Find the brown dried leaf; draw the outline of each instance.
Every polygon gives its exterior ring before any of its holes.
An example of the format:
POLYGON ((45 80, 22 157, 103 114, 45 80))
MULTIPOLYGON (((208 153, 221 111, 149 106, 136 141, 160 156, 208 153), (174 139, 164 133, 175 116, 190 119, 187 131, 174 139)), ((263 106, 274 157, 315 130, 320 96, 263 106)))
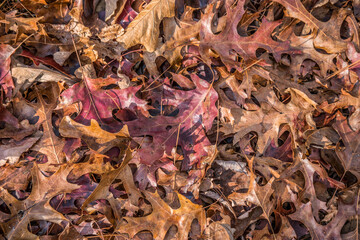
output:
POLYGON ((152 234, 154 239, 164 239, 167 232, 172 225, 177 226, 178 230, 177 239, 188 239, 188 233, 190 232, 192 221, 197 218, 201 228, 201 232, 203 231, 205 224, 205 212, 202 206, 193 203, 180 194, 178 194, 179 201, 181 206, 177 209, 173 209, 164 202, 157 193, 143 192, 146 198, 152 204, 152 212, 150 215, 143 217, 125 217, 126 222, 118 226, 117 231, 123 233, 127 233, 132 239, 138 232, 145 231, 150 231, 152 234))
POLYGON ((175 0, 152 0, 136 17, 130 24, 123 35, 119 37, 117 37, 117 41, 123 43, 127 49, 138 44, 142 44, 147 51, 151 52, 155 51, 158 44, 159 30, 159 26, 161 21, 166 17, 173 17, 175 14, 175 0))

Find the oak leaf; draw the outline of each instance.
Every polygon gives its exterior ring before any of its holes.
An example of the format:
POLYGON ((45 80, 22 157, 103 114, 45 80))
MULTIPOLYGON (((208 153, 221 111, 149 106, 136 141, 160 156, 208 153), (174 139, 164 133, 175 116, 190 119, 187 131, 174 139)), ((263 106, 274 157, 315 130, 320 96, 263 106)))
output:
POLYGON ((28 231, 28 222, 35 220, 45 220, 60 224, 64 221, 68 221, 63 215, 51 207, 49 201, 55 196, 59 194, 69 193, 78 188, 78 185, 69 183, 66 179, 72 168, 65 165, 62 165, 54 174, 49 177, 44 176, 38 165, 35 164, 31 171, 32 179, 32 188, 30 196, 24 200, 18 200, 6 190, 2 188, 0 190, 0 197, 10 209, 11 215, 10 220, 2 223, 1 226, 4 231, 8 239, 39 239, 36 235, 28 231))
POLYGON ((286 9, 286 11, 289 16, 300 20, 307 24, 311 28, 313 32, 314 40, 314 47, 325 50, 328 53, 336 53, 346 51, 347 47, 347 41, 341 39, 340 34, 340 27, 344 20, 350 13, 350 11, 344 8, 340 8, 338 11, 334 11, 329 21, 323 22, 317 19, 309 12, 306 9, 300 0, 275 0, 273 1, 282 4, 286 9))
POLYGON ((277 139, 279 130, 281 124, 289 124, 291 131, 297 140, 299 136, 298 132, 299 128, 295 125, 297 121, 305 120, 312 125, 311 116, 312 111, 314 111, 317 104, 300 91, 290 88, 286 91, 291 95, 291 101, 286 104, 280 102, 273 91, 265 88, 258 92, 257 97, 260 103, 261 108, 255 111, 248 111, 240 109, 233 109, 231 110, 235 120, 233 124, 225 122, 220 130, 226 134, 235 133, 234 141, 237 142, 246 134, 252 131, 258 133, 257 150, 259 153, 263 153, 270 143, 272 139, 277 139))
POLYGON ((162 200, 158 194, 159 193, 143 192, 146 198, 152 204, 152 213, 144 217, 125 217, 126 223, 125 222, 119 225, 116 230, 121 233, 127 233, 131 239, 139 232, 144 231, 150 231, 152 234, 154 239, 164 239, 167 232, 172 225, 177 226, 178 232, 177 239, 188 239, 188 233, 190 232, 192 221, 196 219, 198 220, 202 232, 205 226, 205 213, 203 207, 193 203, 180 194, 177 194, 180 202, 180 208, 174 209, 167 205, 164 200, 162 200))
POLYGON ((274 29, 281 24, 281 21, 275 21, 271 22, 264 18, 260 27, 253 35, 244 37, 239 35, 237 28, 239 22, 242 18, 245 12, 244 7, 245 1, 241 0, 234 6, 225 5, 227 13, 227 23, 223 30, 218 34, 215 35, 212 31, 212 21, 213 17, 216 13, 217 10, 213 11, 214 6, 212 3, 207 7, 206 12, 203 18, 200 33, 200 52, 207 62, 209 62, 210 56, 210 51, 215 51, 219 56, 228 69, 235 68, 241 71, 238 63, 236 60, 238 55, 245 60, 252 59, 256 59, 256 51, 258 48, 262 48, 274 54, 275 59, 279 60, 282 53, 288 53, 293 51, 290 47, 289 42, 278 42, 272 39, 271 35, 274 29))
POLYGON ((355 131, 351 129, 346 118, 341 114, 337 113, 335 122, 332 127, 337 131, 341 138, 345 146, 343 147, 346 148, 341 150, 340 143, 337 144, 336 153, 340 159, 343 164, 344 168, 344 174, 348 171, 352 172, 357 177, 359 182, 360 172, 359 164, 360 144, 359 139, 360 135, 359 130, 355 131))
POLYGON ((60 134, 64 137, 71 138, 78 138, 82 140, 86 143, 89 148, 101 154, 105 153, 112 148, 115 147, 119 148, 122 152, 126 149, 128 141, 130 138, 127 126, 125 125, 119 132, 113 133, 108 132, 100 128, 99 124, 93 119, 91 121, 89 126, 78 123, 70 118, 71 117, 67 116, 61 120, 59 130, 60 134))
POLYGON ((124 89, 117 89, 116 85, 119 80, 115 78, 97 79, 91 79, 86 77, 79 83, 75 84, 70 88, 64 91, 61 95, 62 101, 60 106, 68 106, 68 105, 81 102, 82 106, 80 112, 74 120, 82 124, 89 125, 92 118, 95 119, 103 129, 114 132, 118 130, 122 127, 121 123, 113 118, 113 111, 120 109, 127 108, 134 111, 137 109, 143 110, 145 113, 147 109, 146 102, 145 101, 136 97, 135 93, 139 90, 141 86, 131 87, 124 89), (107 86, 116 86, 113 89, 106 89, 107 86))
POLYGON ((142 143, 143 147, 138 150, 141 163, 150 166, 163 157, 165 152, 169 157, 177 142, 179 146, 181 146, 184 153, 185 160, 182 166, 184 170, 197 163, 201 163, 201 159, 207 157, 212 151, 210 142, 207 138, 205 133, 211 128, 213 121, 217 114, 217 109, 215 103, 217 99, 217 94, 210 84, 193 73, 191 77, 196 87, 195 89, 187 91, 175 89, 164 84, 164 94, 154 94, 153 101, 163 102, 164 104, 176 107, 178 110, 176 117, 159 115, 151 118, 147 118, 139 113, 138 119, 131 121, 124 121, 129 128, 130 135, 133 137, 141 137, 145 135, 152 137, 152 141, 142 143))
POLYGON ((46 155, 48 160, 46 164, 41 164, 40 168, 45 171, 48 171, 56 165, 63 163, 64 153, 63 155, 64 140, 55 135, 53 128, 53 111, 56 107, 58 103, 58 98, 60 94, 60 86, 56 83, 48 83, 42 86, 43 90, 35 86, 34 94, 29 96, 33 100, 37 99, 37 103, 30 103, 36 111, 36 115, 39 119, 37 124, 39 128, 41 125, 43 129, 43 135, 40 140, 31 148, 46 155), (44 98, 46 98, 46 102, 44 98))
POLYGON ((155 51, 158 43, 159 31, 160 22, 166 17, 174 17, 175 13, 175 0, 152 0, 135 18, 129 25, 126 29, 125 33, 117 38, 117 41, 124 43, 125 47, 128 48, 138 44, 142 44, 147 51, 151 52, 155 51))

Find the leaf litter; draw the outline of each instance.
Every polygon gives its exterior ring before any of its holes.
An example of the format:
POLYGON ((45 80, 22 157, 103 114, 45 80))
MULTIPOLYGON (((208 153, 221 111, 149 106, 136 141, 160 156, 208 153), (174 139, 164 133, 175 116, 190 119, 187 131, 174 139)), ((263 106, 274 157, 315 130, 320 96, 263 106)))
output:
POLYGON ((9 239, 277 239, 359 239, 360 153, 360 70, 360 37, 359 33, 360 7, 359 1, 325 0, 208 0, 202 1, 166 0, 18 0, 4 0, 0 6, 0 239, 9 239))

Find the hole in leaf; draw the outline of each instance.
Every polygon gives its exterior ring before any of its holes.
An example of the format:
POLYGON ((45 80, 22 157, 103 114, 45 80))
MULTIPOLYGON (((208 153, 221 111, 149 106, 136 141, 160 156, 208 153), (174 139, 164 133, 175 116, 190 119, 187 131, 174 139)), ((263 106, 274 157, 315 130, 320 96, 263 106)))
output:
POLYGON ((290 218, 288 218, 289 222, 291 226, 294 230, 298 238, 298 239, 305 240, 312 240, 311 236, 308 229, 307 228, 302 222, 297 221, 293 220, 290 218))
POLYGON ((289 131, 285 131, 278 139, 278 145, 281 146, 285 143, 284 142, 288 139, 290 133, 289 131))
POLYGON ((55 135, 60 138, 61 136, 59 132, 59 127, 58 127, 60 123, 61 119, 59 117, 56 113, 52 113, 52 129, 55 135))
POLYGON ((100 183, 101 179, 101 175, 93 173, 90 173, 89 176, 92 181, 96 183, 100 183))
POLYGON ((341 229, 340 233, 343 234, 345 234, 353 232, 357 229, 356 228, 358 229, 358 233, 360 233, 360 222, 355 218, 356 219, 351 219, 347 220, 341 229), (358 227, 357 225, 358 223, 358 227))
POLYGON ((292 181, 299 185, 302 189, 305 185, 305 178, 303 174, 299 169, 298 171, 296 171, 292 176, 291 174, 292 181))
POLYGON ((247 36, 250 36, 254 34, 259 28, 261 23, 260 22, 258 19, 256 19, 248 25, 246 32, 247 36))
POLYGON ((196 219, 194 219, 191 224, 191 228, 189 234, 189 239, 199 239, 199 238, 201 234, 201 228, 198 220, 196 219))
POLYGON ((225 26, 225 24, 223 24, 224 20, 224 19, 219 20, 221 19, 219 18, 223 17, 226 13, 225 6, 224 3, 217 12, 218 13, 214 14, 211 24, 211 29, 213 34, 216 35, 220 33, 222 33, 221 32, 225 26))
POLYGON ((267 52, 266 50, 262 48, 258 48, 256 51, 256 57, 259 58, 260 58, 260 56, 267 52))
POLYGON ((281 64, 285 65, 286 66, 290 66, 291 64, 291 58, 289 54, 285 54, 285 53, 281 55, 281 64))
POLYGON ((266 179, 259 171, 255 170, 256 177, 256 181, 258 185, 259 183, 259 186, 263 186, 267 184, 267 180, 266 179))
POLYGON ((286 214, 291 214, 295 212, 296 210, 295 205, 291 202, 284 202, 282 205, 282 207, 285 211, 286 209, 286 214))
POLYGON ((178 230, 177 226, 173 225, 171 225, 171 226, 168 230, 164 238, 164 240, 170 240, 175 239, 176 234, 178 231, 178 230))
POLYGON ((27 199, 29 196, 32 190, 32 182, 31 180, 28 184, 27 188, 24 190, 8 190, 9 193, 17 199, 22 201, 23 200, 27 199))
POLYGON ((300 200, 302 201, 301 202, 304 204, 308 203, 310 200, 308 198, 304 198, 300 200))
POLYGON ((6 214, 11 214, 11 212, 7 205, 6 204, 1 198, 0 200, 0 211, 6 214))
POLYGON ((320 7, 313 9, 312 9, 311 13, 314 17, 323 22, 325 22, 329 21, 331 17, 333 12, 333 8, 331 4, 328 3, 320 7))
POLYGON ((346 20, 344 21, 343 22, 340 29, 340 36, 343 40, 348 39, 351 37, 351 33, 350 31, 349 24, 346 20))
POLYGON ((272 2, 273 6, 273 10, 272 8, 273 13, 274 21, 282 19, 284 17, 284 13, 285 7, 284 8, 281 4, 272 2))
POLYGON ((125 108, 126 109, 114 109, 113 112, 113 116, 116 120, 121 121, 132 121, 137 119, 137 117, 135 113, 129 109, 125 108))
POLYGON ((345 181, 346 187, 349 187, 357 183, 358 180, 356 176, 350 172, 348 170, 345 174, 344 178, 343 179, 344 183, 345 181))
POLYGON ((152 240, 154 239, 152 233, 148 231, 142 231, 138 233, 134 236, 133 240, 134 239, 147 240, 152 240))
POLYGON ((297 36, 303 36, 310 35, 311 33, 311 31, 305 32, 303 32, 305 25, 305 23, 301 21, 295 25, 294 30, 294 34, 297 36))

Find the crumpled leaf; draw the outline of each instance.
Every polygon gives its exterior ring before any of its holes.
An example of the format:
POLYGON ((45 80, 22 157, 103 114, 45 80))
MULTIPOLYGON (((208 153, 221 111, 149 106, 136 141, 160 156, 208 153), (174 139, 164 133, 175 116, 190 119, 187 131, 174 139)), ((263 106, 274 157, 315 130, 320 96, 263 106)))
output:
POLYGON ((72 82, 74 81, 67 77, 62 74, 50 69, 45 67, 46 66, 40 66, 36 68, 34 67, 29 67, 25 65, 18 65, 20 66, 12 67, 11 72, 15 85, 14 93, 19 91, 23 92, 24 91, 28 88, 35 82, 50 82, 54 81, 58 82, 59 81, 72 82))

